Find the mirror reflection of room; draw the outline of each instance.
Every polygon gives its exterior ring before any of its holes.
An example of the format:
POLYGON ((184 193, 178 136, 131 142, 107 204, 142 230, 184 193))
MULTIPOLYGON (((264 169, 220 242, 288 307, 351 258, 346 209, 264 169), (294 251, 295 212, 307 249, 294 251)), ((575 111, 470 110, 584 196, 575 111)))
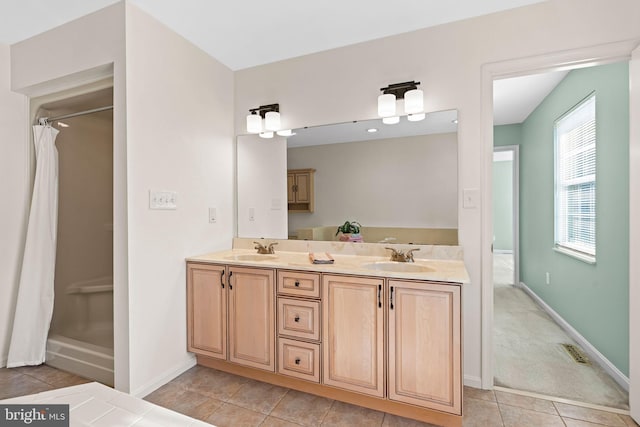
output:
POLYGON ((382 243, 457 245, 457 111, 451 110, 428 114, 426 119, 420 122, 403 121, 396 125, 385 125, 379 119, 297 129, 287 138, 268 140, 269 148, 265 148, 265 143, 252 136, 238 137, 238 231, 240 237, 266 237, 304 240, 345 241, 382 243), (287 194, 258 181, 256 169, 263 173, 273 173, 275 182, 282 180, 283 170, 265 165, 272 156, 286 148, 287 194), (261 223, 274 221, 279 216, 278 227, 282 232, 282 223, 286 222, 285 236, 268 235, 270 227, 261 227, 261 223), (359 232, 348 238, 339 227, 347 223, 358 223, 359 232), (287 196, 287 207, 276 204, 287 196), (272 198, 264 193, 274 192, 272 198))

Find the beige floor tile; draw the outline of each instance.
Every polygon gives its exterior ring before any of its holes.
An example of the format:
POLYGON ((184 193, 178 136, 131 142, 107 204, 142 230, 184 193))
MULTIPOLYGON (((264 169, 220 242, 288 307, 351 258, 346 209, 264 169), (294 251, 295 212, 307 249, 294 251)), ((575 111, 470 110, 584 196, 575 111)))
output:
POLYGON ((0 399, 4 399, 47 391, 56 388, 52 386, 28 375, 20 375, 15 377, 11 380, 1 385, 0 390, 0 399))
POLYGON ((586 421, 611 427, 627 427, 624 421, 617 414, 603 411, 566 404, 562 403, 554 402, 554 404, 558 410, 559 414, 564 418, 570 418, 578 420, 586 421))
POLYGON ((432 424, 422 422, 408 418, 406 418, 386 413, 383 420, 382 427, 439 427, 432 424))
POLYGON ((593 423, 585 421, 568 418, 563 418, 564 424, 565 422, 566 427, 605 427, 601 424, 593 423))
POLYGON ((196 366, 178 377, 173 382, 180 386, 189 390, 197 392, 218 400, 226 401, 238 391, 249 379, 241 377, 217 370, 196 366))
POLYGON ((496 391, 495 393, 498 403, 522 408, 553 415, 559 415, 552 401, 545 400, 506 392, 496 391))
POLYGON ((626 415, 620 415, 620 417, 625 423, 628 427, 638 427, 638 425, 630 416, 626 415))
POLYGON ((270 416, 268 416, 260 426, 261 427, 300 427, 301 425, 290 421, 284 420, 270 416))
POLYGON ((0 368, 0 385, 4 384, 11 381, 15 380, 23 374, 19 371, 15 369, 0 368))
POLYGON ((499 404, 500 411, 502 418, 505 427, 564 427, 564 424, 560 416, 526 409, 519 407, 499 404))
POLYGON ((465 397, 467 397, 480 400, 493 401, 495 402, 496 400, 495 394, 493 390, 486 390, 465 386, 463 393, 465 397))
POLYGON ((152 403, 201 420, 206 420, 216 410, 223 404, 223 402, 189 390, 170 382, 147 396, 144 399, 152 403))
POLYGON ((368 427, 381 426, 384 418, 384 413, 370 409, 341 402, 335 401, 324 418, 321 425, 324 426, 347 427, 368 427))
POLYGON ((334 400, 332 400, 300 392, 291 389, 282 399, 269 415, 282 419, 294 422, 306 426, 319 426, 329 410, 334 400))
POLYGON ((502 427, 503 425, 497 402, 493 402, 465 397, 463 410, 464 414, 463 419, 463 427, 502 427))
POLYGON ((225 403, 219 408, 213 414, 206 419, 206 421, 213 424, 218 427, 255 427, 260 425, 265 419, 266 415, 244 408, 227 403, 225 403))
POLYGON ((251 380, 241 386, 237 392, 227 400, 229 403, 268 415, 278 403, 286 394, 288 389, 262 382, 251 380))

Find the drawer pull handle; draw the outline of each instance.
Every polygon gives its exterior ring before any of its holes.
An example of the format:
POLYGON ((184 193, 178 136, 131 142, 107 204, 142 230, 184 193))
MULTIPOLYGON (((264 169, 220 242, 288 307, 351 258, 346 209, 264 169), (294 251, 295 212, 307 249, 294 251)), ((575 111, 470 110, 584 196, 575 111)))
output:
POLYGON ((294 361, 296 365, 300 365, 301 361, 301 360, 300 358, 296 358, 295 361, 294 361))
POLYGON ((295 288, 296 287, 300 287, 300 282, 296 280, 294 283, 295 288))
POLYGON ((294 318, 295 323, 296 322, 299 322, 300 320, 300 316, 296 314, 294 318))

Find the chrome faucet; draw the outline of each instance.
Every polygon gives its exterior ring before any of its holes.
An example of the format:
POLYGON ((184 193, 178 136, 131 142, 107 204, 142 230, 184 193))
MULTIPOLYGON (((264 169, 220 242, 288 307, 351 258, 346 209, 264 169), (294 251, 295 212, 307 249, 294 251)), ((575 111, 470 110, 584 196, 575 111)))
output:
POLYGON ((413 252, 421 249, 419 248, 413 248, 405 251, 399 250, 393 248, 387 247, 385 249, 392 251, 391 256, 391 261, 402 262, 414 262, 413 252))
POLYGON ((276 242, 271 243, 266 246, 262 245, 261 243, 257 242, 252 242, 256 244, 257 245, 253 248, 257 249, 258 254, 274 254, 275 252, 273 246, 279 244, 276 242))

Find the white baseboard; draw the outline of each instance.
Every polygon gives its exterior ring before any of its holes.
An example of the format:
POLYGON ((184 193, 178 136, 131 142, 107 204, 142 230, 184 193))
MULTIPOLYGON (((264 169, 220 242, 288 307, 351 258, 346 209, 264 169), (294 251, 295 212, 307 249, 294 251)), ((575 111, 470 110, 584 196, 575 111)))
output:
POLYGON ((189 354, 188 358, 178 365, 168 370, 163 374, 156 378, 152 381, 138 388, 130 393, 133 396, 142 398, 169 382, 189 369, 196 365, 196 360, 195 355, 189 354))
POLYGON ((551 318, 575 341, 580 345, 583 350, 587 353, 591 361, 595 362, 603 369, 624 389, 629 392, 629 378, 625 375, 602 354, 585 338, 567 322, 533 291, 525 283, 520 282, 518 286, 526 292, 551 318))
POLYGON ((464 386, 467 386, 480 389, 481 387, 482 389, 482 382, 480 377, 474 376, 465 375, 464 378, 463 382, 464 386))
POLYGON ((4 357, 0 359, 0 368, 3 368, 7 366, 7 363, 8 357, 4 357))
POLYGON ((497 254, 513 254, 513 250, 508 250, 494 249, 494 253, 497 254))

